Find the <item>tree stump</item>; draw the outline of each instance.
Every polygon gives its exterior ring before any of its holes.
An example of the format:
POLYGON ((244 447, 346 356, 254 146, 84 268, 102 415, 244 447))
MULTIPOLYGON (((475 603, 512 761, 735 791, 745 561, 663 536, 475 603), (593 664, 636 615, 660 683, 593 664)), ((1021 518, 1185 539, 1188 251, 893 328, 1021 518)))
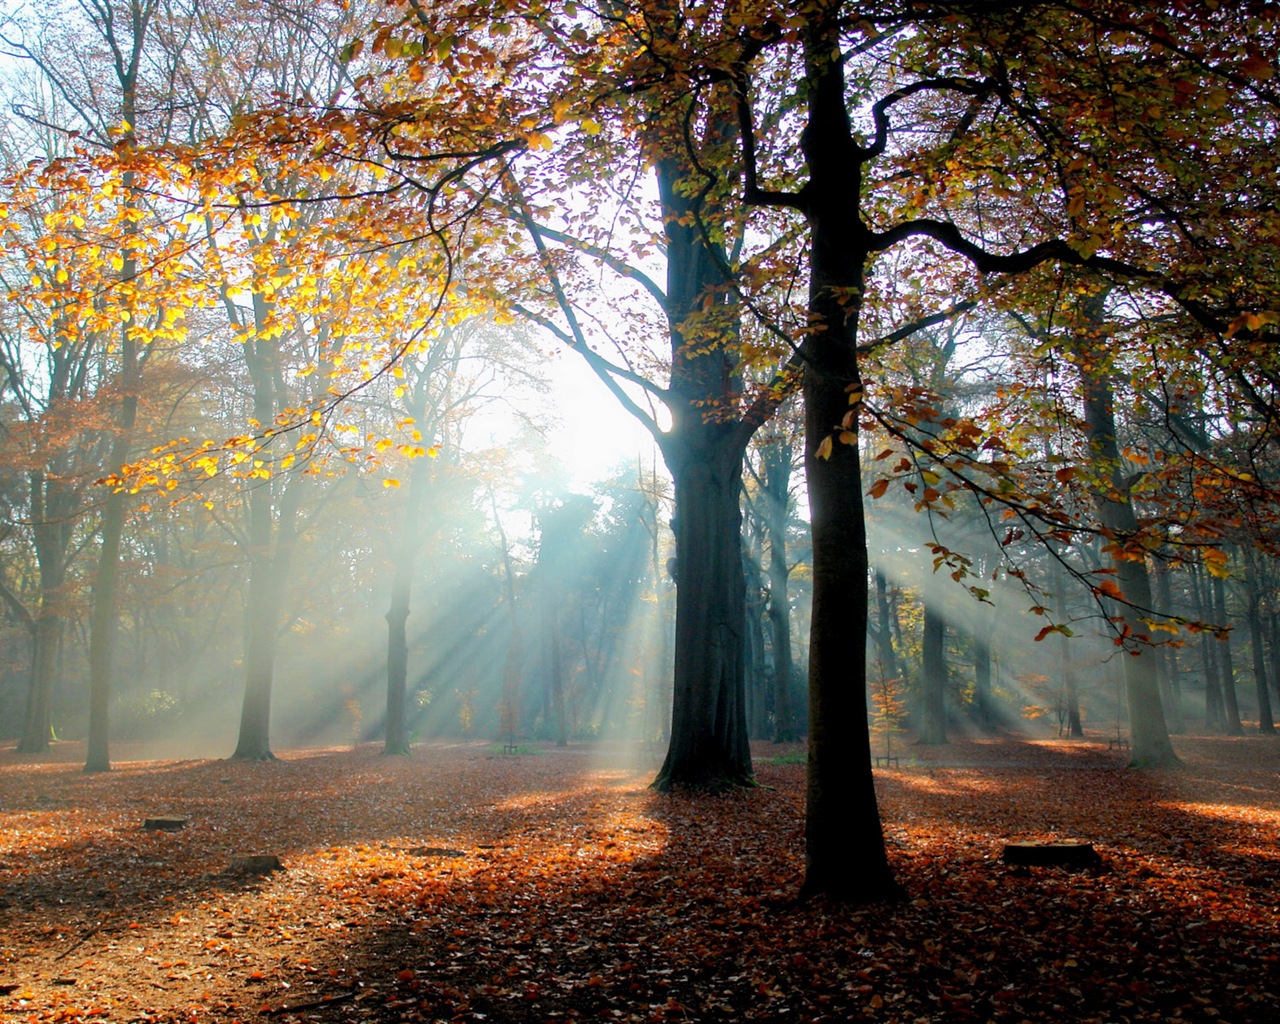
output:
POLYGON ((284 870, 284 866, 276 855, 247 855, 234 857, 227 871, 230 874, 253 876, 266 875, 279 870, 284 870))
POLYGON ((1031 840, 1007 843, 1002 854, 1002 861, 1011 866, 1056 866, 1079 869, 1098 868, 1102 866, 1102 860, 1091 843, 1076 841, 1050 841, 1031 840))
POLYGON ((144 819, 143 830, 177 831, 182 830, 189 822, 189 818, 173 816, 155 816, 144 819))

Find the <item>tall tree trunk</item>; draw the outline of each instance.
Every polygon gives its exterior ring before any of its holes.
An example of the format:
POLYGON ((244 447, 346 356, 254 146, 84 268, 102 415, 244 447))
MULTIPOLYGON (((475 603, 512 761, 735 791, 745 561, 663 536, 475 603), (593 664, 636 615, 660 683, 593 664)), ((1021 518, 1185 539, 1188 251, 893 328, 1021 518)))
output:
POLYGON ((900 680, 901 673, 893 644, 893 630, 894 618, 890 604, 886 576, 877 568, 874 572, 877 614, 876 649, 880 672, 885 680, 900 680))
POLYGON ((17 747, 19 753, 41 753, 49 750, 52 733, 52 700, 56 671, 57 653, 61 630, 61 617, 51 611, 49 614, 37 614, 31 631, 32 643, 32 663, 23 728, 17 747))
POLYGON ((32 663, 23 729, 17 749, 25 754, 48 751, 53 732, 52 721, 53 695, 57 673, 58 650, 63 632, 62 605, 73 522, 72 502, 65 485, 41 469, 31 473, 28 480, 32 522, 32 532, 40 580, 39 608, 33 617, 13 596, 9 601, 30 631, 32 638, 32 663))
POLYGON ((750 739, 765 739, 769 732, 768 691, 771 681, 765 654, 766 587, 760 562, 759 529, 753 528, 747 531, 747 538, 744 542, 744 572, 746 583, 744 670, 746 685, 748 733, 750 739))
POLYGON ((992 726, 992 663, 990 642, 986 636, 976 632, 973 637, 974 651, 974 704, 977 719, 984 731, 992 726))
POLYGON ((383 754, 409 756, 410 750, 407 709, 408 644, 406 622, 410 612, 409 593, 412 573, 397 562, 394 572, 390 604, 385 617, 388 628, 387 661, 386 716, 383 754))
POLYGON ((813 584, 809 663, 809 748, 805 831, 806 865, 801 897, 821 895, 842 901, 864 903, 901 896, 888 863, 872 773, 868 725, 865 638, 868 604, 869 561, 862 491, 857 400, 863 390, 856 350, 859 306, 864 289, 864 267, 870 255, 860 217, 862 155, 854 139, 846 109, 837 12, 832 5, 815 12, 804 29, 808 122, 801 144, 810 170, 805 190, 805 212, 810 228, 809 332, 804 343, 805 468, 810 501, 813 554, 813 584), (843 426, 852 444, 831 443, 843 426))
MULTIPOLYGON (((1175 734, 1186 733, 1186 724, 1183 712, 1181 690, 1178 680, 1178 665, 1175 647, 1161 643, 1156 650, 1158 665, 1157 670, 1161 683, 1162 701, 1167 710, 1170 731, 1175 734)), ((1174 605, 1169 568, 1158 563, 1153 568, 1160 613, 1173 617, 1174 605)))
MULTIPOLYGON (((85 773, 109 772, 109 718, 116 625, 120 553, 125 514, 126 489, 121 487, 112 491, 105 500, 100 529, 101 546, 92 592, 91 629, 89 655, 89 724, 85 773)), ((122 395, 110 457, 112 471, 121 471, 128 461, 137 414, 140 367, 139 352, 131 331, 127 327, 122 331, 120 380, 122 395)), ((135 269, 132 258, 125 260, 124 279, 131 279, 135 269)))
POLYGON ((300 481, 295 479, 287 487, 280 503, 279 524, 274 522, 271 488, 265 483, 249 492, 249 551, 250 567, 249 590, 245 619, 245 687, 241 711, 238 739, 232 758, 243 760, 274 760, 270 742, 270 724, 275 662, 285 583, 289 573, 296 544, 300 481))
POLYGON ((1270 699, 1262 621, 1262 598, 1256 557, 1252 550, 1246 548, 1243 552, 1245 568, 1245 582, 1247 593, 1247 616, 1258 710, 1258 732, 1264 735, 1276 734, 1270 699))
MULTIPOLYGON (((405 514, 395 548, 391 596, 386 618, 388 627, 386 717, 383 754, 406 756, 411 753, 407 709, 408 649, 407 622, 410 612, 411 593, 420 547, 420 513, 427 482, 427 462, 419 457, 409 467, 409 483, 405 514)), ((426 400, 426 375, 415 386, 405 413, 416 423, 422 422, 426 400)))
POLYGON ((777 440, 765 446, 761 459, 768 557, 769 600, 768 607, 774 674, 773 682, 774 722, 773 741, 778 743, 793 742, 799 738, 793 698, 794 670, 791 637, 791 617, 786 533, 787 529, 792 452, 790 444, 777 440))
MULTIPOLYGON (((1222 683, 1222 694, 1226 717, 1228 735, 1236 736, 1243 735, 1243 724, 1240 717, 1238 696, 1234 681, 1234 664, 1229 632, 1217 642, 1215 647, 1222 683)), ((1213 598, 1213 619, 1218 624, 1224 626, 1229 625, 1224 579, 1214 574, 1211 580, 1211 590, 1213 598)))
POLYGON ((1124 550, 1124 539, 1137 533, 1138 523, 1130 498, 1130 484, 1123 475, 1115 422, 1114 397, 1103 340, 1105 292, 1086 299, 1084 330, 1092 333, 1081 337, 1077 363, 1084 389, 1084 413, 1086 433, 1100 484, 1096 498, 1102 523, 1111 536, 1110 559, 1115 581, 1124 600, 1116 604, 1117 627, 1124 632, 1124 647, 1129 656, 1124 659, 1125 689, 1129 712, 1132 749, 1131 762, 1135 767, 1160 767, 1179 763, 1167 730, 1154 658, 1141 639, 1147 632, 1141 617, 1154 607, 1147 565, 1143 553, 1124 550))
POLYGON ((736 354, 737 312, 725 275, 723 254, 713 251, 698 222, 706 210, 679 185, 686 167, 665 159, 656 166, 667 241, 667 309, 673 352, 670 392, 672 428, 660 443, 674 485, 677 588, 671 733, 666 759, 652 785, 662 793, 677 788, 716 789, 753 783, 746 714, 744 649, 745 603, 740 504, 743 456, 757 425, 735 417, 741 383, 736 354), (692 323, 720 328, 714 344, 698 333, 685 337, 692 323), (717 408, 734 415, 716 416, 717 408))
MULTIPOLYGON (((1075 671, 1069 637, 1065 634, 1060 634, 1060 669, 1062 673, 1067 734, 1073 738, 1083 738, 1083 729, 1079 702, 1078 681, 1075 671)), ((1055 600, 1057 605, 1059 618, 1064 622, 1067 618, 1067 593, 1065 571, 1057 571, 1055 575, 1055 600)))
POLYGON ((917 741, 924 745, 939 745, 947 743, 946 717, 947 667, 944 648, 945 636, 945 621, 937 609, 934 601, 925 598, 924 605, 920 715, 917 741))
MULTIPOLYGON (((1212 633, 1205 631, 1200 634, 1197 644, 1200 653, 1205 690, 1205 728, 1210 731, 1224 731, 1226 727, 1225 705, 1218 670, 1219 662, 1212 645, 1216 642, 1212 633)), ((1202 563, 1198 561, 1191 566, 1191 581, 1197 616, 1202 622, 1212 622, 1214 618, 1211 590, 1205 576, 1202 563)))
POLYGON ((559 747, 567 747, 568 739, 562 641, 558 613, 552 601, 544 600, 543 606, 544 624, 544 639, 547 644, 549 683, 553 716, 555 745, 559 747))

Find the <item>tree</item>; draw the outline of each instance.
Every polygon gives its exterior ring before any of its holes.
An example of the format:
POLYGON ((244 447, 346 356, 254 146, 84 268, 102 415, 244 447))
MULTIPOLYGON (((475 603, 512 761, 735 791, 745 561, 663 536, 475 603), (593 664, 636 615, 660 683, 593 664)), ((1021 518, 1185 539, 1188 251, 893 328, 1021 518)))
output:
MULTIPOLYGON (((568 233, 535 222, 527 198, 519 199, 522 219, 539 253, 564 324, 526 306, 518 307, 583 356, 625 406, 648 427, 662 453, 674 485, 676 611, 672 724, 667 756, 653 785, 662 791, 678 788, 720 788, 751 783, 752 773, 747 737, 744 665, 745 607, 740 501, 743 459, 749 440, 782 398, 779 390, 766 388, 753 397, 744 395, 738 317, 730 255, 702 221, 715 206, 707 195, 697 191, 696 159, 685 154, 670 113, 646 128, 651 140, 643 157, 655 166, 665 245, 666 288, 601 246, 580 244, 568 233), (588 341, 547 246, 549 239, 601 262, 624 278, 639 280, 662 311, 670 347, 669 382, 664 389, 603 358, 588 341), (639 385, 667 407, 672 425, 666 430, 621 388, 619 380, 639 385)), ((704 129, 713 148, 719 124, 704 129)))
MULTIPOLYGON (((749 203, 796 210, 808 227, 809 332, 805 338, 806 465, 814 532, 814 603, 810 658, 811 741, 805 891, 854 900, 875 899, 896 891, 884 855, 863 730, 861 656, 848 657, 844 623, 865 621, 867 565, 857 438, 867 388, 860 371, 860 318, 869 311, 870 267, 880 253, 913 243, 960 258, 984 279, 1026 273, 1049 260, 1088 267, 1162 291, 1201 325, 1224 332, 1230 319, 1211 306, 1213 287, 1181 273, 1181 253, 1164 251, 1165 265, 1152 271, 1141 258, 1147 239, 1126 238, 1132 250, 1110 244, 1132 212, 1099 201, 1086 228, 1067 223, 1048 197, 1085 148, 1082 126, 1115 140, 1114 98, 1101 84, 1117 75, 1115 62, 1096 62, 1096 29, 1115 33, 1115 39, 1151 41, 1153 30, 1100 10, 1046 4, 991 10, 961 3, 865 10, 862 25, 845 36, 845 4, 813 6, 786 32, 774 22, 752 33, 722 72, 734 81, 741 131, 744 192, 749 203), (804 156, 803 184, 787 188, 798 172, 762 149, 751 108, 769 64, 760 55, 794 46, 803 56, 800 149, 804 156), (919 187, 919 174, 964 167, 972 154, 976 176, 956 192, 966 198, 985 188, 982 216, 950 202, 940 181, 919 187), (893 66, 920 69, 913 78, 882 82, 868 55, 878 47, 893 48, 893 66), (1067 51, 1072 82, 1041 73, 1040 58, 1059 48, 1067 51), (857 820, 859 878, 848 875, 848 820, 857 820), (911 108, 918 149, 893 133, 911 108), (901 170, 874 178, 870 172, 883 159, 901 170), (784 183, 776 189, 763 184, 771 172, 784 183), (1037 155, 1007 144, 1014 135, 1037 155), (855 131, 853 111, 866 112, 855 131), (1007 201, 1019 193, 1026 205, 1007 201)), ((1173 59, 1187 82, 1215 72, 1157 41, 1151 48, 1162 65, 1173 59)), ((1120 196, 1149 202, 1135 179, 1108 179, 1120 196)), ((1208 105, 1184 104, 1191 121, 1204 112, 1214 132, 1221 121, 1208 105)), ((1143 760, 1164 760, 1158 735, 1144 749, 1143 760)), ((1138 711, 1159 730, 1162 723, 1154 707, 1138 711)), ((1203 18, 1185 35, 1219 30, 1203 18)), ((1163 39, 1176 37, 1160 17, 1163 39)))

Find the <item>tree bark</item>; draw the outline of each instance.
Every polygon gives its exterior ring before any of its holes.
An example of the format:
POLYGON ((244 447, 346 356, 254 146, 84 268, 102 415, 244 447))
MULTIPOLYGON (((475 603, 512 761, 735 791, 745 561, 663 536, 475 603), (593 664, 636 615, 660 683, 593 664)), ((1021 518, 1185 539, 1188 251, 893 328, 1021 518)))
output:
POLYGON ((758 424, 740 418, 737 406, 741 385, 737 353, 737 312, 725 277, 723 256, 713 252, 698 222, 706 211, 679 187, 683 167, 665 159, 656 166, 667 241, 667 309, 673 356, 670 391, 672 429, 659 442, 674 486, 677 591, 670 741, 664 762, 652 786, 663 793, 677 788, 716 789, 753 784, 746 714, 744 649, 746 616, 740 505, 743 459, 747 445, 758 424), (715 337, 685 336, 694 320, 700 320, 699 332, 715 329, 715 337))
MULTIPOLYGON (((237 744, 231 758, 243 760, 274 760, 270 744, 270 721, 277 639, 284 590, 297 537, 297 515, 300 502, 300 480, 284 480, 282 494, 277 495, 278 478, 246 480, 249 523, 247 544, 250 568, 245 620, 245 684, 237 744), (275 519, 277 496, 279 500, 279 523, 275 519)), ((245 353, 254 388, 254 419, 264 427, 274 423, 277 409, 277 363, 279 355, 272 339, 257 337, 245 342, 245 353)), ((261 295, 253 295, 255 323, 260 326, 267 322, 267 311, 261 295)))
MULTIPOLYGON (((1229 633, 1224 635, 1217 641, 1215 649, 1220 668, 1222 697, 1225 710, 1228 735, 1238 736, 1244 733, 1243 724, 1240 718, 1238 696, 1234 682, 1234 663, 1229 633)), ((1222 577, 1215 575, 1211 578, 1210 584, 1213 601, 1213 618, 1219 625, 1226 626, 1229 622, 1226 604, 1225 584, 1222 577)))
POLYGON ((1114 398, 1105 349, 1101 342, 1105 292, 1086 299, 1084 331, 1080 339, 1076 362, 1083 382, 1085 428, 1100 483, 1096 498, 1102 523, 1110 535, 1109 554, 1114 579, 1124 600, 1117 603, 1117 623, 1127 656, 1124 661, 1126 699, 1129 711, 1131 738, 1131 764, 1136 767, 1157 767, 1178 764, 1167 730, 1154 658, 1146 647, 1145 627, 1140 618, 1154 607, 1146 559, 1142 552, 1125 550, 1125 539, 1138 533, 1138 523, 1129 494, 1129 484, 1123 477, 1115 423, 1114 398))
POLYGON ((1264 735, 1274 735, 1276 731, 1270 699, 1262 621, 1262 597, 1255 555, 1251 550, 1244 549, 1245 579, 1247 594, 1247 616, 1258 710, 1258 732, 1264 735))
MULTIPOLYGON (((675 486, 677 599, 671 737, 666 757, 653 786, 660 791, 682 788, 716 789, 753 783, 746 719, 744 665, 745 585, 742 562, 740 494, 743 450, 737 445, 708 445, 701 456, 667 457, 675 486)), ((703 424, 699 433, 715 436, 717 424, 703 424)))
MULTIPOLYGON (((383 754, 406 756, 411 753, 407 709, 408 646, 407 621, 410 614, 411 591, 420 547, 420 513, 427 482, 426 461, 419 457, 409 468, 409 485, 405 513, 395 551, 390 603, 386 616, 388 628, 386 718, 383 754)), ((426 374, 416 383, 405 414, 416 423, 422 422, 426 403, 426 374)))
POLYGON ((773 741, 777 743, 795 742, 799 737, 792 693, 795 674, 791 638, 791 623, 786 531, 788 519, 792 457, 791 444, 778 440, 765 446, 761 458, 766 531, 768 546, 768 613, 774 664, 773 693, 774 706, 773 741))
POLYGON ((898 898, 901 894, 888 863, 872 773, 867 715, 865 628, 868 611, 869 564, 857 430, 862 384, 856 349, 859 310, 871 244, 860 218, 862 156, 854 140, 845 102, 838 22, 834 6, 816 11, 804 29, 808 122, 801 144, 810 170, 803 201, 810 230, 809 328, 804 343, 805 468, 810 501, 813 554, 813 585, 809 664, 809 748, 805 830, 806 864, 801 894, 857 903, 898 898), (843 427, 853 443, 830 443, 843 427))
POLYGON ((924 605, 920 718, 917 740, 921 745, 939 745, 948 743, 946 727, 946 710, 947 668, 944 649, 945 633, 945 622, 932 600, 926 599, 924 605))

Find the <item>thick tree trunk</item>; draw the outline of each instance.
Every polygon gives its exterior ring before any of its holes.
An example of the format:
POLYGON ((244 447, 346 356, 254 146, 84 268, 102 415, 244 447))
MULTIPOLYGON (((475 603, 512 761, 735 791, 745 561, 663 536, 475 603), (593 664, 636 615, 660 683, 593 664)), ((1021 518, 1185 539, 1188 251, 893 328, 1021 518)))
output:
MULTIPOLYGON (((270 721, 278 622, 284 570, 281 559, 273 556, 273 505, 270 485, 259 481, 258 486, 249 488, 249 578, 245 617, 245 684, 239 726, 238 742, 231 758, 243 760, 274 760, 270 745, 270 721)), ((272 422, 269 416, 259 422, 272 422)))
MULTIPOLYGON (((753 775, 747 733, 744 678, 745 585, 742 568, 740 495, 743 451, 735 444, 727 451, 705 450, 703 457, 667 458, 675 486, 677 602, 671 738, 666 758, 653 785, 661 792, 681 787, 715 789, 752 783, 753 775)), ((703 423, 703 432, 715 432, 716 425, 703 423)))
POLYGON ((923 626, 921 692, 917 741, 925 746, 947 744, 946 717, 947 668, 944 649, 945 633, 945 622, 932 601, 927 599, 924 603, 924 621, 923 626))
POLYGON ((667 307, 673 358, 670 387, 672 427, 661 446, 674 485, 677 588, 671 730, 667 756, 652 786, 663 792, 677 788, 716 789, 753 783, 746 719, 744 647, 745 603, 740 504, 743 455, 756 425, 739 419, 740 373, 737 363, 737 309, 725 278, 723 254, 714 253, 697 222, 706 211, 678 185, 685 168, 673 161, 659 161, 657 169, 667 237, 667 307))

